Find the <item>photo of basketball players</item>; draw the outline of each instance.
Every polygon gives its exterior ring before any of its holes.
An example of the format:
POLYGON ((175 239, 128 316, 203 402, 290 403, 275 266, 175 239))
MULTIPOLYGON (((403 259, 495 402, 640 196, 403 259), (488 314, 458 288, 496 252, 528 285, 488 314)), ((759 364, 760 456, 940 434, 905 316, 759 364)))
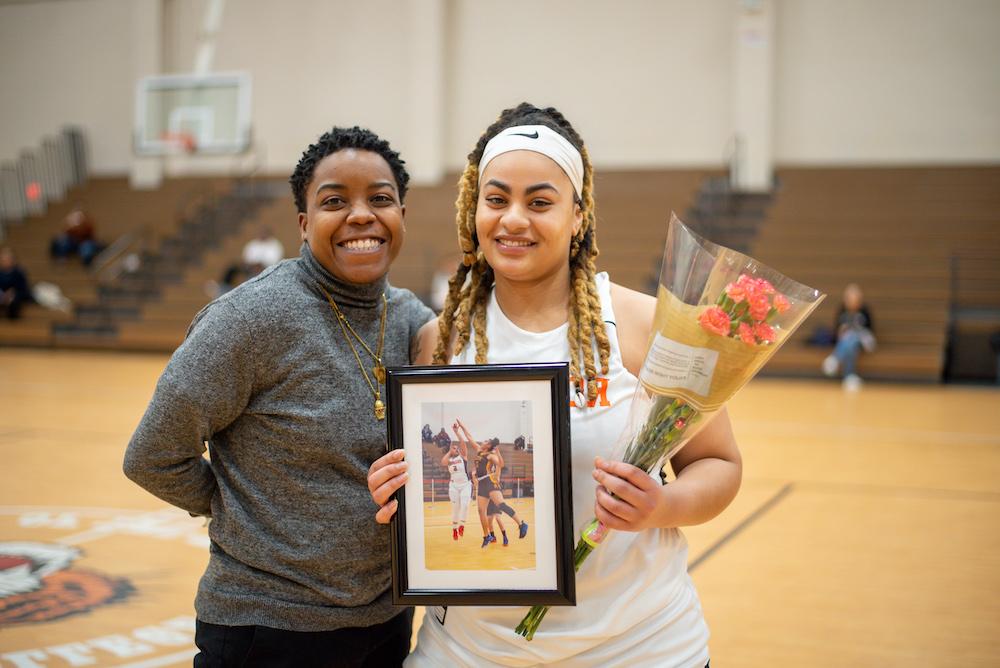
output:
POLYGON ((424 540, 426 567, 430 570, 502 570, 535 568, 536 554, 532 526, 534 522, 534 482, 533 451, 525 445, 531 442, 531 401, 491 401, 487 402, 436 402, 423 404, 421 433, 424 473, 424 540))

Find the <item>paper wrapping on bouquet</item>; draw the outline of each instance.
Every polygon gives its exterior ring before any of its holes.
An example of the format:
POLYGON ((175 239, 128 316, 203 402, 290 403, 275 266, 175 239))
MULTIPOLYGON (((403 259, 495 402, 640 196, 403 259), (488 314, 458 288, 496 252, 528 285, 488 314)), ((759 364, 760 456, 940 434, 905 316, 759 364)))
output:
POLYGON ((757 373, 760 369, 780 347, 790 332, 786 329, 775 328, 776 340, 767 346, 750 346, 741 340, 710 333, 700 324, 698 318, 704 306, 685 304, 661 286, 658 293, 658 306, 651 343, 639 379, 648 392, 659 395, 669 395, 681 398, 701 413, 716 411, 757 373))

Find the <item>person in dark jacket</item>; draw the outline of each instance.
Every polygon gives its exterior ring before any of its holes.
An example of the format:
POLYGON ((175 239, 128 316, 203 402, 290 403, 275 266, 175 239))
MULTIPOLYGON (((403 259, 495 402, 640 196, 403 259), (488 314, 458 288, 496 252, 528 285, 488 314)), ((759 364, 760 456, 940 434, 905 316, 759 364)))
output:
POLYGON ((19 318, 22 306, 26 303, 32 303, 34 300, 31 293, 26 273, 18 264, 13 250, 8 247, 3 247, 0 251, 0 316, 5 316, 11 320, 19 318))
POLYGON ((843 374, 845 390, 853 391, 860 389, 861 379, 856 372, 857 359, 862 351, 873 352, 876 345, 872 318, 869 308, 865 303, 863 293, 858 285, 852 283, 845 288, 842 305, 838 312, 835 323, 836 340, 835 349, 823 362, 822 369, 827 376, 835 376, 839 370, 843 374))

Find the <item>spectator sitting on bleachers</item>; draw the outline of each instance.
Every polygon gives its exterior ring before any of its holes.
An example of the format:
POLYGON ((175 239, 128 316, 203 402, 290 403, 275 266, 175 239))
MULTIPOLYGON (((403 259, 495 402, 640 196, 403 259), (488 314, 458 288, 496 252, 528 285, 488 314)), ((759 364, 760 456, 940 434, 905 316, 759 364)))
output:
POLYGON ((84 212, 82 206, 76 205, 64 220, 64 230, 51 241, 50 248, 50 254, 53 259, 62 260, 75 253, 79 256, 85 266, 89 266, 101 249, 101 245, 96 239, 94 221, 84 212))
POLYGON ((23 305, 34 301, 29 286, 28 280, 25 272, 17 263, 13 250, 8 247, 2 247, 0 251, 0 315, 4 315, 9 319, 16 319, 20 316, 20 312, 23 305))
POLYGON ((421 434, 423 442, 434 442, 434 435, 432 430, 429 424, 425 424, 422 428, 421 434))
POLYGON ((515 450, 525 450, 526 444, 524 436, 519 436, 515 438, 514 443, 515 450))
POLYGON ((861 386, 861 379, 856 372, 856 362, 861 351, 873 352, 876 344, 871 314, 863 299, 863 293, 858 285, 852 283, 845 288, 842 305, 838 312, 835 325, 836 341, 834 352, 824 359, 822 369, 826 375, 832 377, 842 370, 844 381, 844 388, 850 391, 857 391, 861 386))
POLYGON ((446 450, 450 448, 451 443, 451 439, 448 435, 443 426, 439 433, 434 437, 434 441, 442 450, 446 450))
POLYGON ((249 277, 253 277, 264 269, 281 261, 284 257, 284 247, 280 240, 276 238, 268 227, 262 227, 258 237, 247 242, 242 250, 242 259, 244 267, 249 277))

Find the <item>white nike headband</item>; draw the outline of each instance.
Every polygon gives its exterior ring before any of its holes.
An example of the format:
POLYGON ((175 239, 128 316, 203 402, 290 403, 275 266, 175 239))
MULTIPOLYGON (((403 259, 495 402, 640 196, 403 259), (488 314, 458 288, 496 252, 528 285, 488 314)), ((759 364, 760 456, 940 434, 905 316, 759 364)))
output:
POLYGON ((519 150, 528 150, 542 154, 553 160, 568 176, 574 188, 577 198, 582 197, 583 174, 583 161, 580 153, 565 137, 545 125, 527 125, 507 128, 495 136, 487 143, 478 167, 480 176, 492 160, 503 153, 519 150))

